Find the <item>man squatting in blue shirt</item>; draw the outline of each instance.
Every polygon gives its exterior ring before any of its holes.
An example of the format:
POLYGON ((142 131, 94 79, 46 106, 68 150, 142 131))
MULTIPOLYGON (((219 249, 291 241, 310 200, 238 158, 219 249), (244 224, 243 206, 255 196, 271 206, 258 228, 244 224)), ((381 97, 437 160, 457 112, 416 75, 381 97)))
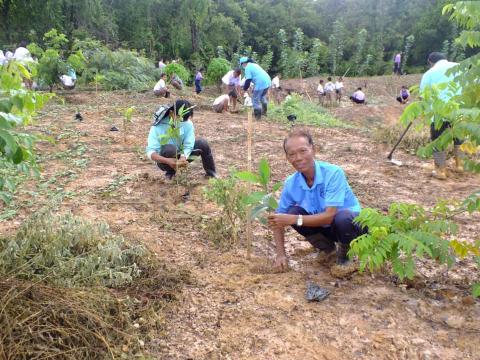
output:
POLYGON ((341 266, 350 265, 347 256, 349 245, 352 240, 366 232, 357 224, 352 221, 359 213, 361 209, 359 202, 353 193, 341 168, 335 165, 315 160, 315 149, 311 135, 306 131, 299 129, 291 132, 284 141, 283 147, 286 154, 286 158, 297 171, 286 179, 276 213, 269 216, 268 221, 273 231, 276 245, 275 269, 282 271, 288 269, 288 261, 285 251, 284 240, 285 227, 291 226, 316 248, 325 254, 331 254, 336 248, 337 264, 341 266), (338 243, 337 250, 334 243, 338 243))
POLYGON ((190 155, 201 156, 203 167, 206 173, 206 177, 216 177, 215 165, 212 153, 209 145, 207 141, 203 139, 196 139, 192 120, 193 114, 192 104, 185 100, 177 100, 175 104, 169 107, 163 116, 156 117, 150 129, 146 151, 148 158, 156 162, 158 167, 166 173, 165 175, 168 180, 172 179, 176 172, 176 168, 187 167, 190 155), (168 128, 172 125, 171 118, 177 117, 182 106, 188 112, 184 113, 182 121, 179 123, 181 140, 178 144, 176 139, 169 139, 167 144, 161 146, 162 136, 167 134, 168 128), (177 153, 178 159, 174 159, 177 153))

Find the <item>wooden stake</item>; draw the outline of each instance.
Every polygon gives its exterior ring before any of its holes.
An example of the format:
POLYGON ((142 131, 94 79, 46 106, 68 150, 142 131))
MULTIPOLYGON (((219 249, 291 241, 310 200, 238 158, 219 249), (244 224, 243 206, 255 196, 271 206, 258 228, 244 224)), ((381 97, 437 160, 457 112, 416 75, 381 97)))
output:
MULTIPOLYGON (((248 110, 247 135, 247 171, 252 172, 252 147, 253 127, 252 114, 252 110, 250 107, 248 110)), ((247 259, 250 259, 251 255, 251 250, 253 239, 252 225, 251 214, 251 207, 249 207, 247 213, 247 259)), ((248 181, 247 186, 247 193, 251 193, 251 185, 248 181)))

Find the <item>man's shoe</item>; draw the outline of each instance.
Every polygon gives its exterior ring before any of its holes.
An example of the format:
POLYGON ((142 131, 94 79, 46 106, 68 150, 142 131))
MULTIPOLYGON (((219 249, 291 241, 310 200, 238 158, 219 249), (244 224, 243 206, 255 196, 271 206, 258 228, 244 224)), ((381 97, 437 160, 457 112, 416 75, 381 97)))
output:
POLYGON ((254 109, 254 115, 256 120, 260 120, 261 119, 262 111, 259 109, 254 109))
POLYGON ((330 253, 334 251, 335 249, 335 243, 331 240, 326 237, 321 233, 317 233, 306 237, 305 238, 312 246, 321 252, 330 253))
POLYGON ((262 102, 262 115, 266 116, 267 114, 267 104, 263 104, 262 102))
POLYGON ((205 176, 207 178, 218 178, 218 174, 217 176, 216 172, 211 171, 211 172, 206 173, 205 176))
POLYGON ((460 149, 460 145, 454 145, 454 152, 455 164, 455 168, 456 172, 463 173, 464 171, 464 154, 460 149))
POLYGON ((439 180, 446 180, 447 178, 447 171, 446 167, 443 167, 435 166, 435 169, 432 171, 431 176, 439 180))
POLYGON ((348 255, 347 255, 350 248, 349 244, 338 243, 337 246, 336 253, 337 257, 336 262, 338 265, 344 265, 348 263, 349 261, 348 255))

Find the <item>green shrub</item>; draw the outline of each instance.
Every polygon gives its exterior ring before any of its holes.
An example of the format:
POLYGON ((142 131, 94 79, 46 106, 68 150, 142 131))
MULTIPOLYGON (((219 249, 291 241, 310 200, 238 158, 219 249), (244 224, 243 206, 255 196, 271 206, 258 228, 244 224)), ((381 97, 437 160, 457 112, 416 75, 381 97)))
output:
POLYGON ((0 240, 0 274, 4 275, 13 274, 18 278, 25 280, 46 280, 53 285, 70 287, 99 285, 108 286, 119 286, 131 283, 135 279, 140 276, 141 271, 139 263, 145 255, 145 250, 142 246, 127 244, 122 237, 114 235, 110 232, 107 225, 103 223, 93 223, 68 214, 57 216, 47 211, 43 211, 35 214, 24 223, 14 237, 0 240))
POLYGON ((230 62, 223 58, 215 58, 210 61, 207 70, 207 82, 210 84, 220 85, 222 78, 230 69, 230 62))
POLYGON ((176 73, 185 84, 190 83, 191 79, 191 75, 189 71, 182 64, 176 63, 169 63, 165 68, 165 72, 169 78, 173 73, 176 73))
POLYGON ((273 119, 277 121, 288 123, 287 116, 292 115, 296 115, 297 119, 295 123, 305 125, 311 125, 323 127, 342 127, 346 128, 350 126, 335 118, 321 106, 312 102, 304 100, 299 94, 292 94, 290 99, 283 101, 280 105, 270 104, 269 107, 269 119, 273 119))
POLYGON ((110 90, 126 89, 133 90, 140 90, 145 89, 153 85, 159 79, 159 69, 154 67, 153 63, 149 59, 139 56, 138 52, 121 49, 114 51, 104 48, 92 52, 88 57, 87 65, 82 78, 82 83, 92 83, 97 75, 100 75, 102 85, 105 89, 110 90))

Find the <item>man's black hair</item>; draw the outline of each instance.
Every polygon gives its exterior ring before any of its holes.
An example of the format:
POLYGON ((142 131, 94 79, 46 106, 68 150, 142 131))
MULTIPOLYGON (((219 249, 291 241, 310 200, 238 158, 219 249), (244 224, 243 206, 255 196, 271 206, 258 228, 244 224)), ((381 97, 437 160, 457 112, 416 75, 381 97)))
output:
POLYGON ((362 87, 358 87, 357 90, 362 90, 362 87))
POLYGON ((292 138, 297 137, 301 137, 305 138, 312 147, 314 146, 313 139, 311 135, 307 130, 301 129, 293 129, 287 136, 284 140, 283 145, 284 152, 287 153, 286 146, 287 141, 292 138))
POLYGON ((179 112, 183 105, 184 110, 189 110, 183 114, 183 121, 187 121, 189 118, 193 116, 193 106, 189 101, 185 100, 177 100, 174 105, 172 105, 167 113, 174 110, 175 108, 176 115, 179 115, 179 112))
POLYGON ((27 41, 25 40, 21 40, 19 43, 19 47, 26 47, 27 45, 27 41))
POLYGON ((241 74, 242 70, 239 68, 235 68, 234 71, 234 73, 241 74))
POLYGON ((327 80, 330 81, 333 79, 330 77, 328 77, 327 80))
POLYGON ((440 52, 433 52, 431 53, 430 53, 427 60, 432 64, 434 64, 441 60, 447 60, 446 55, 440 52))

